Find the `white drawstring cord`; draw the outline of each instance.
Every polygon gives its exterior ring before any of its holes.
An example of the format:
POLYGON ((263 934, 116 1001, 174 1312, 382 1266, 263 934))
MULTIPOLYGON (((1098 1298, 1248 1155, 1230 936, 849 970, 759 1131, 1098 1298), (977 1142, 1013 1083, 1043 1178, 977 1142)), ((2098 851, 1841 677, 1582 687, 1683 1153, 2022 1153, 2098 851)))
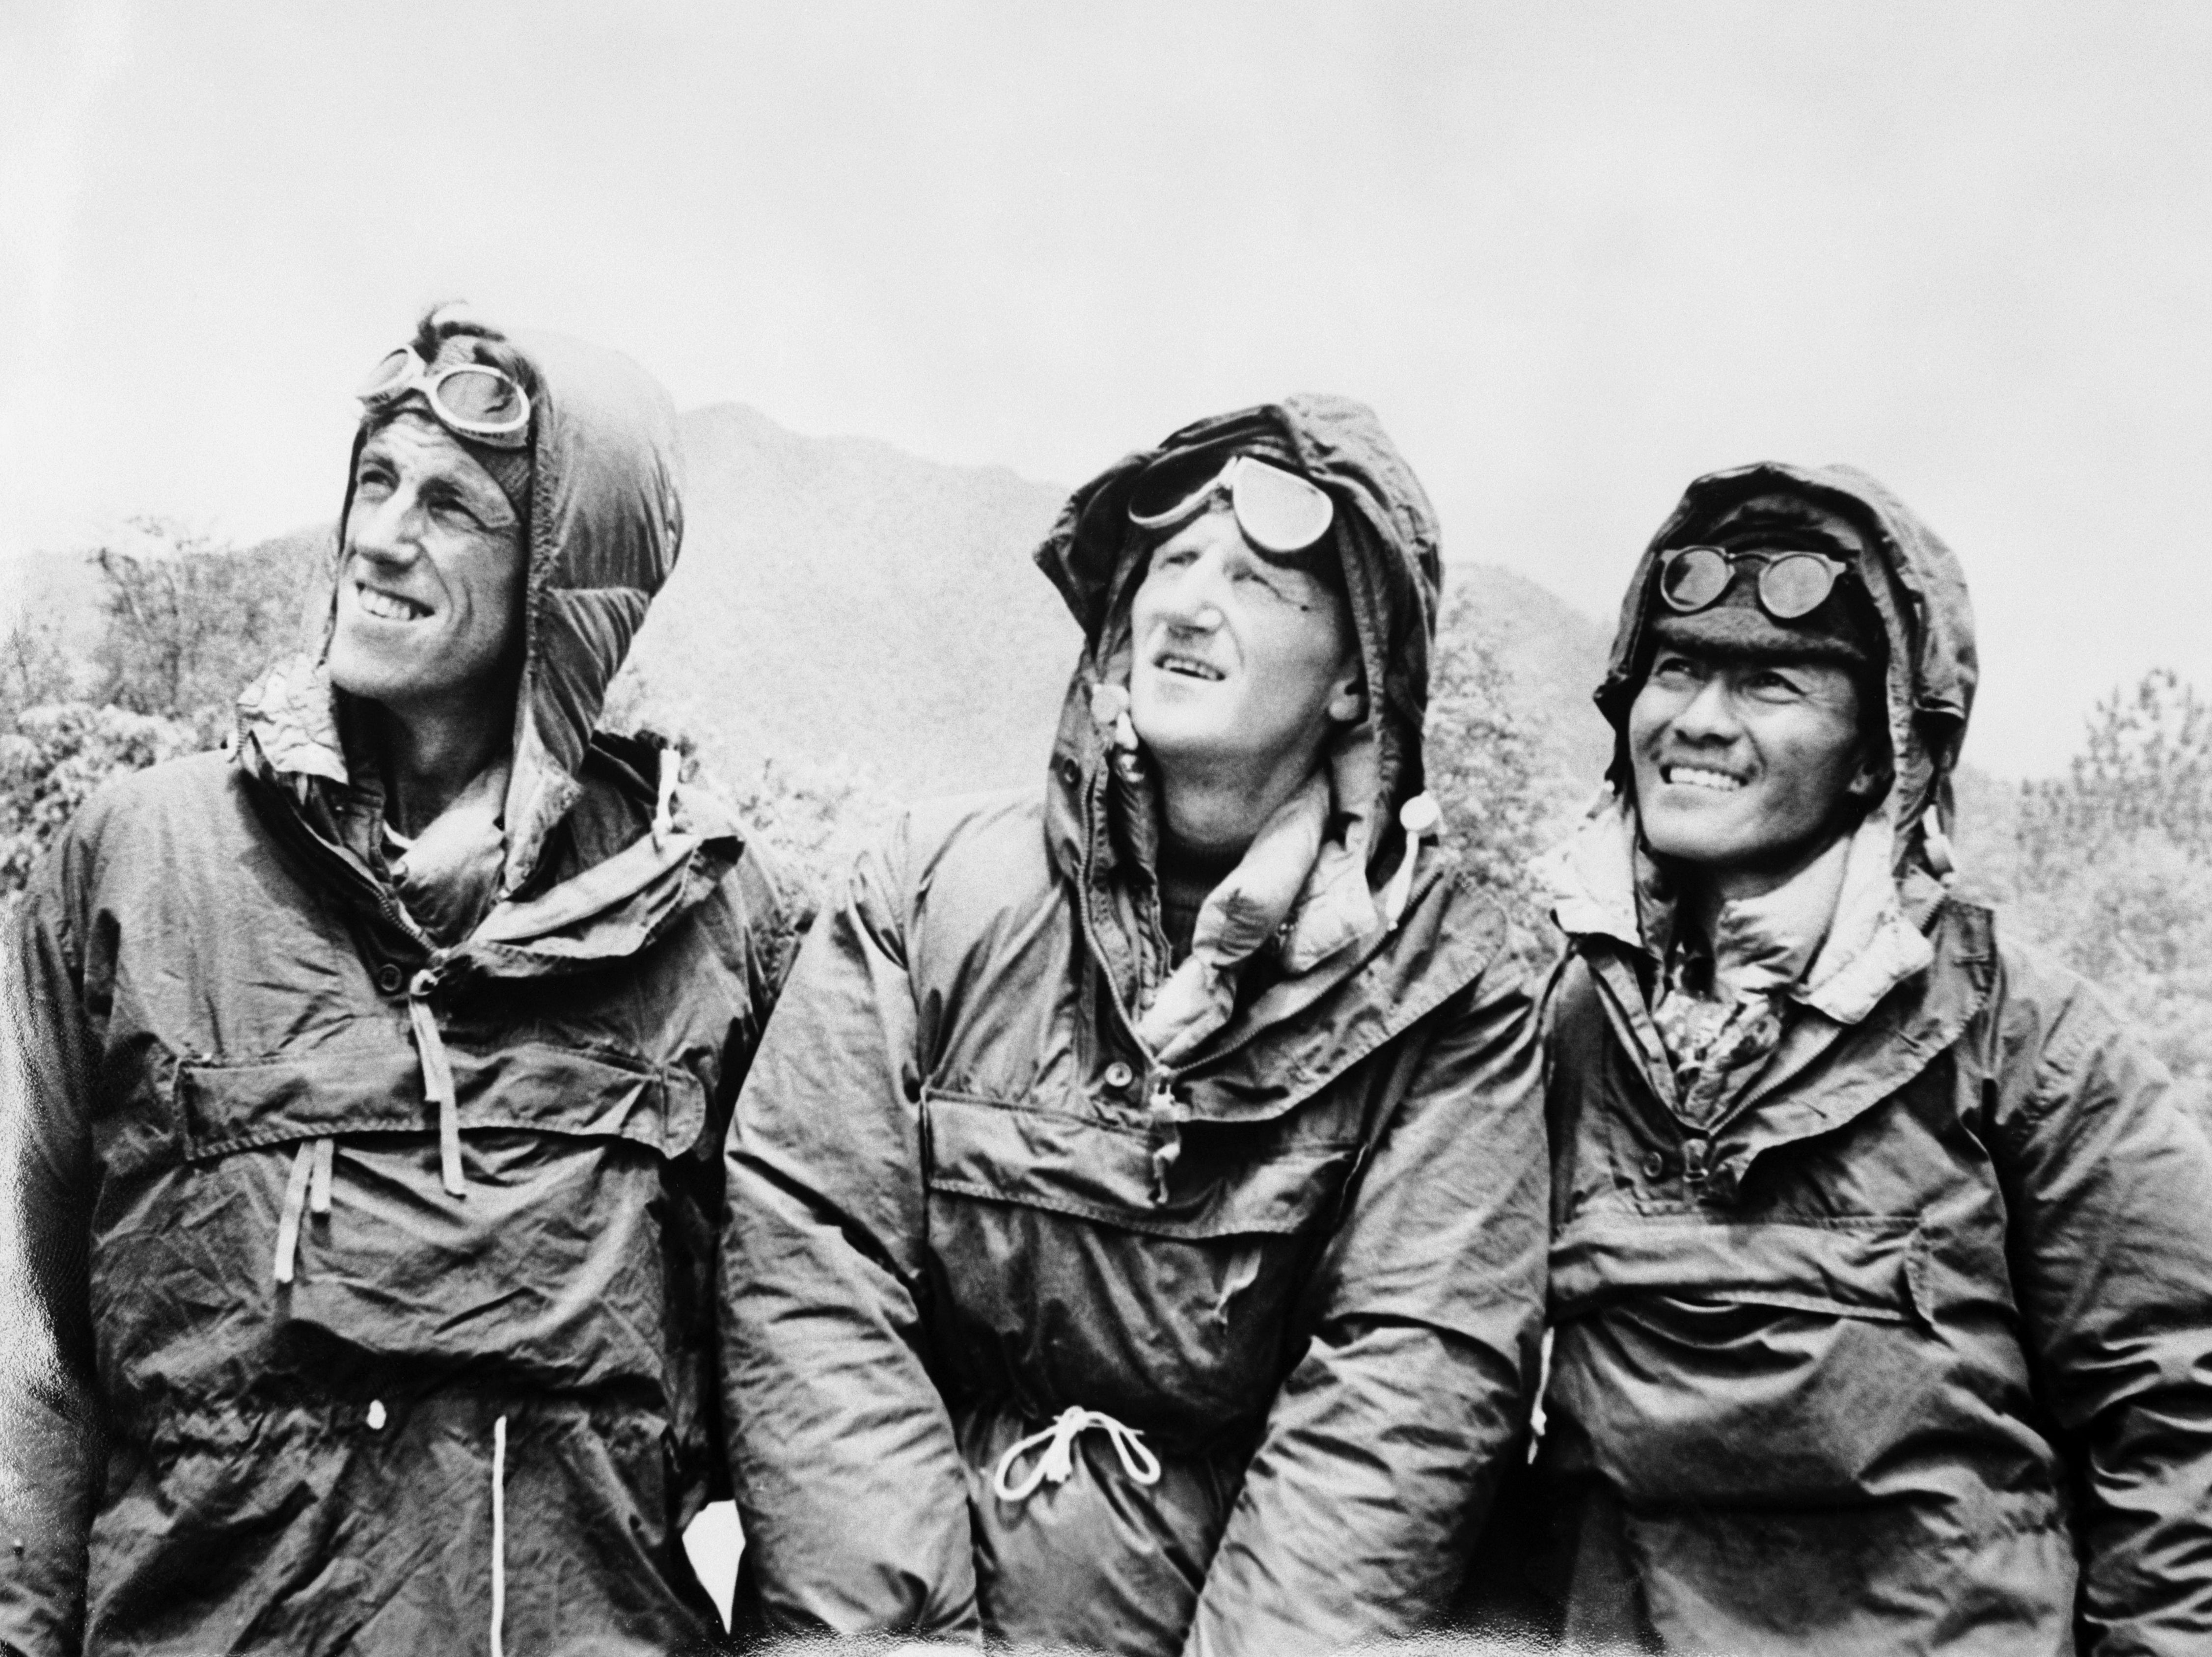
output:
POLYGON ((314 1141, 301 1141, 298 1146, 289 1176, 275 1245, 273 1268, 274 1282, 287 1285, 294 1280, 294 1265, 302 1213, 306 1205, 314 1158, 314 1141))
POLYGON ((1400 864, 1384 893, 1382 913, 1386 928, 1397 926, 1409 901, 1420 839, 1425 834, 1432 835, 1441 822, 1441 810, 1433 796, 1425 792, 1406 801, 1400 812, 1400 821, 1406 835, 1404 852, 1400 864))
POLYGON ((285 1285, 294 1282, 298 1241, 303 1222, 303 1211, 325 1216, 330 1213, 334 1141, 328 1136, 299 1143, 287 1182, 274 1251, 274 1281, 285 1285))
POLYGON ((495 1420, 491 1499, 492 1541, 489 1657, 503 1657, 503 1629, 506 1594, 504 1568, 505 1530, 503 1489, 506 1455, 507 1417, 504 1414, 495 1420))
POLYGON ((1142 1442, 1142 1435, 1105 1413, 1073 1405, 1060 1413, 1051 1427, 1015 1442, 1001 1457, 994 1474, 993 1489, 1000 1500, 1023 1502, 1044 1482, 1064 1484, 1073 1470, 1073 1440, 1084 1431, 1095 1427, 1108 1433, 1127 1477, 1142 1485, 1156 1484, 1161 1474, 1160 1464, 1142 1442), (1036 1466, 1018 1485, 1009 1485, 1008 1477, 1018 1458, 1040 1443, 1047 1448, 1036 1466))
POLYGON ((660 848, 672 829, 673 797, 679 780, 682 760, 681 753, 672 746, 659 749, 656 806, 651 827, 651 837, 655 848, 660 848))
POLYGON ((428 999, 438 984, 435 974, 427 969, 417 973, 410 986, 409 1006, 410 1023, 422 1073, 426 1096, 438 1109, 441 1176, 444 1187, 450 1194, 465 1195, 466 1187, 463 1170, 456 1094, 449 1059, 428 999))

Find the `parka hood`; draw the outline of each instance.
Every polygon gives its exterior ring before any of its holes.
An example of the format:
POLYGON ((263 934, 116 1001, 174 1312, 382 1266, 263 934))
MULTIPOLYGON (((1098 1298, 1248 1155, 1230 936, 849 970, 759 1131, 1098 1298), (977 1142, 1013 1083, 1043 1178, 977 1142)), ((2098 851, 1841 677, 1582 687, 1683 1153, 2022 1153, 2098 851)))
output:
MULTIPOLYGON (((683 525, 679 452, 673 407, 664 389, 627 356, 556 334, 519 332, 505 337, 536 373, 521 666, 517 690, 499 895, 511 895, 531 878, 550 835, 581 793, 583 762, 608 687, 679 552, 683 525)), ((335 579, 343 568, 343 533, 363 433, 356 434, 340 515, 331 605, 325 606, 311 659, 281 664, 240 699, 241 719, 275 768, 347 782, 345 696, 332 688, 322 666, 334 616, 335 579)))
MULTIPOLYGON (((1894 780, 1877 809, 1894 825, 1897 871, 1934 865, 1938 875, 1948 871, 1948 847, 1929 834, 1948 837, 1954 816, 1950 779, 1960 749, 1978 675, 1970 603, 1963 574, 1948 547, 1876 480, 1854 468, 1837 464, 1808 469, 1769 461, 1711 474, 1696 480, 1650 543, 1628 585, 1606 673, 1594 700, 1619 737, 1650 658, 1650 610, 1658 561, 1665 550, 1715 538, 1749 513, 1797 524, 1835 544, 1859 549, 1850 561, 1881 619, 1887 646, 1886 724, 1894 780)), ((1611 780, 1624 797, 1630 792, 1624 751, 1618 740, 1611 780)))
POLYGON ((1101 685, 1127 685, 1131 663, 1130 604, 1146 563, 1149 537, 1127 521, 1128 496, 1146 467, 1169 453, 1250 452, 1284 464, 1328 490, 1338 510, 1331 533, 1343 568, 1348 604, 1359 645, 1375 741, 1378 832, 1369 852, 1372 862, 1396 844, 1395 809, 1423 789, 1422 731, 1441 582, 1439 531, 1436 515, 1420 483, 1366 405, 1339 396, 1304 394, 1185 425, 1156 446, 1133 452, 1075 491, 1035 556, 1083 628, 1085 644, 1068 694, 1054 752, 1055 774, 1065 782, 1085 781, 1103 763, 1106 750, 1092 716, 1092 692, 1101 685))

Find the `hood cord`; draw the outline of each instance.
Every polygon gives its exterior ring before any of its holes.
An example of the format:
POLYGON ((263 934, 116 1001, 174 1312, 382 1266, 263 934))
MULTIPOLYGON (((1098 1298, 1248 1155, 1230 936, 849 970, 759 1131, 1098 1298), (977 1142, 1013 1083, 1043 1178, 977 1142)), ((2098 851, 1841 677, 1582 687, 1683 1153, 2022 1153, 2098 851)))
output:
POLYGON ((655 810, 651 826, 652 841, 656 850, 662 848, 668 835, 673 832, 673 801, 680 774, 683 756, 676 748, 665 746, 659 750, 659 768, 655 810))
POLYGON ((1082 1432, 1094 1428, 1108 1433, 1126 1473, 1134 1483, 1148 1486, 1158 1482, 1161 1473, 1160 1463, 1142 1442, 1142 1435, 1104 1412, 1072 1405, 1061 1412, 1050 1427, 1017 1442, 1000 1458, 992 1479, 994 1494, 1002 1501, 1024 1502, 1047 1480, 1056 1485, 1065 1483, 1073 1470, 1073 1442, 1082 1432), (1018 1459, 1039 1444, 1046 1447, 1036 1466, 1018 1484, 1009 1484, 1009 1476, 1018 1459))
POLYGON ((447 1193, 465 1196, 466 1184, 462 1164, 456 1093, 448 1056, 428 1000, 439 984, 434 971, 426 969, 416 974, 410 988, 409 1010, 412 1031, 421 1062, 426 1097, 438 1108, 441 1179, 447 1193))
POLYGON ((1924 811, 1921 823, 1924 855, 1932 872, 1940 883, 1948 888, 1956 872, 1956 864, 1950 841, 1942 827, 1937 808, 1931 804, 1924 811))
POLYGON ((502 1413, 494 1423, 491 1496, 492 1553, 489 1650, 491 1657, 503 1657, 503 1628, 506 1606, 504 1483, 507 1435, 507 1417, 502 1413))
POLYGON ((1434 797, 1425 792, 1406 801, 1400 811, 1400 823, 1405 833, 1405 848, 1399 865, 1384 891, 1381 911, 1386 930, 1397 926, 1410 898, 1419 845, 1423 835, 1434 835, 1441 822, 1441 810, 1434 797))

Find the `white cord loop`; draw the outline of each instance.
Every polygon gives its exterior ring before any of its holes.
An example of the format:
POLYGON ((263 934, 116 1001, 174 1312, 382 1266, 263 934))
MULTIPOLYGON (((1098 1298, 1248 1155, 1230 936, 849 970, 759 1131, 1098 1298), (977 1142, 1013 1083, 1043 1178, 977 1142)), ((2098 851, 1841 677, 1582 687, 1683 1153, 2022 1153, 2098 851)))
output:
POLYGON ((1084 1431, 1095 1428, 1108 1433, 1127 1475, 1139 1484, 1150 1485, 1159 1480, 1160 1463, 1142 1442, 1142 1434, 1105 1413, 1073 1405, 1060 1413, 1051 1427, 1017 1442, 1000 1457, 993 1478, 993 1490, 1000 1501, 1024 1502, 1044 1483, 1062 1484, 1073 1474, 1074 1440, 1084 1431), (1009 1484, 1009 1476, 1018 1461, 1030 1450, 1042 1444, 1045 1448, 1036 1464, 1019 1484, 1009 1484))
POLYGON ((1409 901, 1420 841, 1424 835, 1433 835, 1441 823, 1441 809, 1432 795, 1424 792, 1405 802, 1400 811, 1400 823, 1405 833, 1404 851, 1399 865, 1385 890, 1382 907, 1386 929, 1396 927, 1409 901))

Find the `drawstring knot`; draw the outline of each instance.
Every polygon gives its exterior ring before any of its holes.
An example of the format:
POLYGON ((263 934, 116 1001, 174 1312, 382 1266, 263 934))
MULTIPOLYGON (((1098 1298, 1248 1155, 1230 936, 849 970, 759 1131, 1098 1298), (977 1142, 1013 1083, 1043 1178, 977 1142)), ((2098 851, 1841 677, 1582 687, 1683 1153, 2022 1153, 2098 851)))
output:
POLYGON ((1382 917, 1386 929, 1397 926, 1410 898, 1420 840, 1424 835, 1433 835, 1441 822, 1441 810, 1433 796, 1425 792, 1406 801, 1400 810, 1400 822, 1406 834, 1402 859, 1386 889, 1382 901, 1382 917))
POLYGON ((993 1476, 993 1490, 1000 1501, 1024 1502, 1043 1483, 1063 1484, 1073 1472, 1073 1442, 1083 1432, 1094 1429, 1104 1431, 1112 1442, 1126 1474, 1137 1484, 1149 1486, 1158 1480, 1162 1470, 1157 1459, 1142 1442, 1142 1434, 1103 1412, 1073 1405, 1062 1411, 1050 1427, 1017 1442, 1002 1454, 993 1476), (1010 1474, 1023 1456, 1039 1445, 1045 1447, 1035 1466, 1018 1483, 1009 1483, 1010 1474))

